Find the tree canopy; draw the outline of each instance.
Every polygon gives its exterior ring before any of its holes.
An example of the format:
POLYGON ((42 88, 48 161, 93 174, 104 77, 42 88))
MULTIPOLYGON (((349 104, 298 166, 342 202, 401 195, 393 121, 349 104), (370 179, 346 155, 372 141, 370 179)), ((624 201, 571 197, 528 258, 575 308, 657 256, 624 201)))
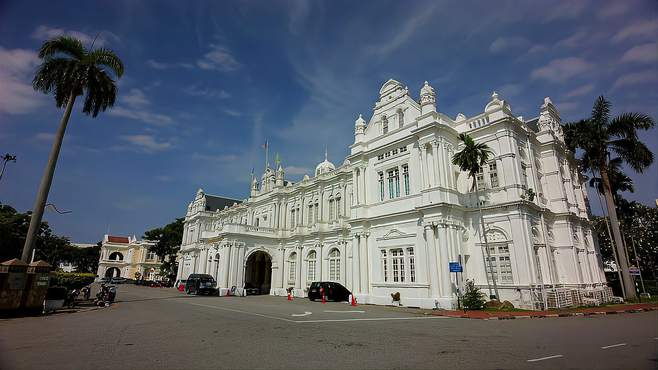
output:
POLYGON ((161 262, 161 272, 163 276, 175 277, 177 270, 176 256, 180 248, 182 242, 183 230, 183 218, 178 218, 173 222, 162 227, 149 230, 145 232, 143 238, 157 243, 152 247, 148 250, 155 252, 161 262))

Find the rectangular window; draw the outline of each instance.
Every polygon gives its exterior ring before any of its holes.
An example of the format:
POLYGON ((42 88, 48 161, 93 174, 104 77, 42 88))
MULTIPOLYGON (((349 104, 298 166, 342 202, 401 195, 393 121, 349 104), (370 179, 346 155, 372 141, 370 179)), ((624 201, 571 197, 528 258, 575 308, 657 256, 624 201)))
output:
POLYGON ((334 199, 330 199, 329 202, 329 219, 330 221, 334 220, 334 209, 335 203, 334 199))
POLYGON ((342 198, 338 197, 335 199, 336 209, 336 219, 339 219, 341 215, 341 199, 342 198))
POLYGON ((296 225, 295 222, 295 211, 293 208, 291 211, 290 221, 291 227, 294 227, 296 225))
POLYGON ((156 253, 152 251, 148 251, 146 258, 146 260, 155 260, 156 258, 156 253))
POLYGON ((484 178, 484 174, 482 166, 477 173, 476 176, 476 182, 478 190, 482 190, 486 188, 484 178))
POLYGON ((387 158, 391 156, 391 152, 389 151, 385 153, 385 157, 387 158))
POLYGON ((395 171, 391 170, 389 171, 388 172, 388 183, 389 199, 391 199, 395 198, 394 193, 394 172, 395 171))
POLYGON ((289 261, 289 281, 290 283, 294 283, 295 282, 296 274, 296 261, 292 260, 294 261, 289 261))
POLYGON ((392 152, 393 155, 396 155, 398 153, 398 149, 393 149, 392 152))
POLYGON ((313 220, 314 220, 313 215, 313 205, 310 205, 308 211, 308 224, 309 226, 313 224, 314 223, 313 220))
POLYGON ((409 166, 405 164, 406 165, 402 166, 402 177, 404 181, 404 195, 409 195, 409 166))
POLYGON ((316 269, 316 260, 309 260, 308 265, 308 273, 307 280, 309 283, 315 281, 316 279, 315 273, 316 269))
POLYGON ((513 284, 513 277, 511 259, 509 250, 509 246, 505 244, 494 246, 489 246, 489 253, 490 256, 486 258, 487 262, 487 273, 491 277, 495 278, 497 283, 504 284, 513 284), (492 276, 491 270, 493 270, 493 274, 492 276))
POLYGON ((381 154, 377 156, 378 160, 380 160, 384 159, 384 155, 382 154, 381 154))
POLYGON ((395 192, 395 198, 400 197, 400 184, 399 173, 399 169, 396 168, 394 171, 395 192))
POLYGON ((497 175, 497 167, 496 163, 491 163, 487 166, 489 166, 489 175, 490 179, 491 187, 494 188, 499 186, 498 176, 497 175))
POLYGON ((406 146, 404 147, 400 147, 399 149, 400 153, 406 152, 407 151, 407 147, 406 146))
POLYGON ((411 282, 415 282, 415 260, 414 249, 411 247, 407 249, 409 265, 409 281, 411 282))
POLYGON ((405 280, 404 257, 404 253, 402 249, 395 249, 391 251, 392 258, 393 274, 393 282, 404 282, 405 280))
POLYGON ((527 168, 527 167, 522 165, 522 185, 528 186, 527 168))
POLYGON ((384 176, 383 172, 379 172, 379 179, 380 197, 380 201, 383 201, 384 199, 384 176))
POLYGON ((336 281, 340 280, 340 259, 338 258, 330 258, 329 263, 329 280, 336 281))
POLYGON ((381 259, 383 276, 383 280, 384 282, 388 282, 389 280, 388 276, 387 251, 385 250, 381 250, 381 259))

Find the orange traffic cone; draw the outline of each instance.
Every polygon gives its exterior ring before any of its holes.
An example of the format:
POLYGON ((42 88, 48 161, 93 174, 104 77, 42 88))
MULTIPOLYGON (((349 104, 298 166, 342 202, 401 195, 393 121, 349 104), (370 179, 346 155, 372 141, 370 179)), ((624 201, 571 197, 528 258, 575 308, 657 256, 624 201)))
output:
POLYGON ((351 306, 357 306, 357 304, 356 299, 354 295, 351 295, 351 306))

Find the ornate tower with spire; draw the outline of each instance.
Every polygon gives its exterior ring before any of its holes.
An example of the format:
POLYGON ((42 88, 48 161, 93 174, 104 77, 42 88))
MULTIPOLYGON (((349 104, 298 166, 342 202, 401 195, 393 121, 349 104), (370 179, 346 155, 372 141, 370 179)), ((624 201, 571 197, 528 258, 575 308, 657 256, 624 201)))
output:
POLYGON ((420 91, 420 96, 421 114, 426 114, 432 112, 436 112, 436 95, 435 91, 433 87, 429 85, 428 81, 425 81, 423 86, 420 91))

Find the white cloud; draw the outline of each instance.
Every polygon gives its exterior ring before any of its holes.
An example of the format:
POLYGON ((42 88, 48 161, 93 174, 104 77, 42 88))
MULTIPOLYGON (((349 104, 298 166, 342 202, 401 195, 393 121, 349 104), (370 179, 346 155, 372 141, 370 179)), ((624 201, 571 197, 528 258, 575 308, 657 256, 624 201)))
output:
POLYGON ((621 15, 625 13, 630 9, 631 5, 636 5, 628 0, 623 1, 603 2, 602 1, 599 5, 600 8, 598 12, 598 17, 604 19, 614 17, 621 15))
POLYGON ((34 90, 31 85, 32 75, 36 67, 40 61, 36 53, 32 50, 20 49, 6 49, 0 46, 0 88, 0 113, 15 114, 21 114, 30 113, 43 104, 45 100, 44 96, 34 90))
MULTIPOLYGON (((35 134, 33 138, 34 140, 39 141, 51 142, 54 140, 55 136, 55 134, 54 133, 40 132, 36 134, 35 134)), ((69 135, 67 135, 67 139, 69 135)))
POLYGON ((594 85, 592 84, 587 84, 572 90, 565 95, 567 97, 575 97, 584 95, 589 93, 594 89, 594 85))
POLYGON ((312 174, 312 170, 310 168, 304 167, 293 166, 289 166, 284 168, 284 170, 287 175, 297 175, 312 174))
POLYGON ((573 102, 560 102, 555 105, 560 112, 570 112, 575 110, 581 106, 577 103, 573 102))
POLYGON ((399 18, 405 21, 398 27, 391 27, 392 37, 384 37, 384 41, 378 45, 372 45, 366 48, 367 53, 374 54, 382 57, 390 55, 404 44, 422 27, 429 21, 431 20, 435 9, 439 4, 439 2, 430 2, 429 5, 417 6, 413 13, 399 18))
POLYGON ((613 36, 612 41, 616 43, 623 41, 629 38, 651 38, 655 39, 658 38, 658 19, 654 19, 650 20, 647 20, 635 22, 635 21, 620 30, 613 36))
POLYGON ((127 147, 123 146, 117 146, 113 148, 116 150, 124 150, 128 149, 142 152, 151 153, 169 150, 173 147, 173 143, 170 141, 158 141, 154 136, 150 135, 124 135, 119 137, 123 141, 131 145, 127 147))
POLYGON ((73 37, 79 39, 85 47, 90 47, 93 41, 94 46, 104 46, 110 41, 119 42, 120 38, 112 32, 103 30, 98 33, 98 36, 88 34, 80 31, 49 27, 44 25, 40 25, 34 30, 31 36, 34 39, 42 41, 64 35, 73 37), (94 38, 96 39, 94 43, 94 38))
POLYGON ((490 52, 495 53, 499 53, 507 50, 527 47, 530 43, 526 38, 522 37, 499 37, 493 41, 489 48, 490 52))
POLYGON ((178 68, 191 69, 195 66, 189 63, 169 63, 156 61, 152 59, 150 59, 146 61, 147 66, 159 70, 164 70, 178 68))
POLYGON ((545 23, 554 21, 567 20, 578 18, 587 7, 588 5, 587 1, 581 0, 575 1, 565 1, 556 3, 554 2, 549 5, 551 6, 542 7, 542 13, 545 15, 543 20, 545 23))
POLYGON ((240 112, 226 108, 222 110, 224 111, 223 112, 228 115, 234 117, 238 117, 243 115, 240 112))
POLYGON ((561 83, 566 81, 574 77, 591 69, 593 65, 581 58, 573 57, 569 57, 561 59, 556 59, 549 62, 546 66, 534 69, 531 73, 531 79, 543 79, 550 82, 561 83))
POLYGON ((136 88, 132 88, 127 93, 120 95, 120 101, 134 108, 139 107, 143 107, 151 104, 142 90, 136 88))
POLYGON ((226 91, 222 89, 202 88, 195 85, 193 85, 183 89, 183 92, 191 96, 198 96, 210 98, 226 99, 231 97, 231 94, 226 91))
POLYGON ((214 70, 222 72, 227 72, 235 70, 239 68, 240 64, 226 47, 212 43, 209 48, 212 49, 208 52, 200 59, 196 63, 199 68, 206 70, 214 70))
POLYGON ((141 121, 147 123, 158 125, 169 125, 173 123, 173 119, 169 116, 164 114, 154 113, 146 110, 123 108, 125 107, 115 107, 110 110, 108 114, 112 116, 127 118, 141 121))
POLYGON ((646 71, 635 72, 626 74, 621 76, 615 81, 613 85, 613 89, 644 84, 649 83, 658 82, 658 72, 654 70, 644 70, 646 71))
POLYGON ((658 62, 658 43, 649 43, 647 44, 639 45, 632 48, 625 52, 621 60, 624 62, 628 62, 649 63, 658 62))
POLYGON ((587 33, 583 31, 580 31, 575 33, 570 36, 559 41, 555 45, 555 47, 566 47, 571 48, 578 47, 582 46, 585 41, 588 37, 587 33))

